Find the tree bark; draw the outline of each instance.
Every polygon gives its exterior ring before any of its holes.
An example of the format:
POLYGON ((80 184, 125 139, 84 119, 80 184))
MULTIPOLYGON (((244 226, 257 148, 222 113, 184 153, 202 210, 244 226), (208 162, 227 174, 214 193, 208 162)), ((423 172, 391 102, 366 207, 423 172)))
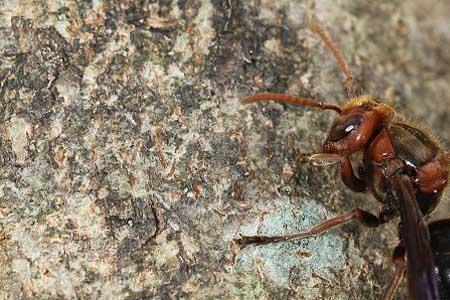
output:
MULTIPOLYGON (((397 242, 396 222, 373 231, 352 223, 315 238, 237 250, 232 241, 241 234, 286 234, 305 230, 327 218, 361 207, 376 213, 379 207, 371 195, 350 193, 341 183, 338 169, 332 166, 319 168, 300 163, 300 154, 318 152, 335 113, 272 103, 241 105, 239 99, 261 91, 283 92, 342 105, 346 101, 342 75, 329 51, 308 27, 306 14, 314 13, 342 51, 365 93, 394 104, 403 115, 431 129, 448 148, 450 137, 448 127, 450 100, 449 4, 439 0, 383 1, 271 1, 201 0, 181 1, 15 1, 0 1, 0 116, 2 126, 0 144, 0 299, 44 298, 157 299, 198 299, 379 299, 394 272, 390 256, 397 242)), ((445 197, 435 218, 448 215, 450 209, 445 197)), ((406 283, 402 284, 398 299, 407 299, 406 283)))

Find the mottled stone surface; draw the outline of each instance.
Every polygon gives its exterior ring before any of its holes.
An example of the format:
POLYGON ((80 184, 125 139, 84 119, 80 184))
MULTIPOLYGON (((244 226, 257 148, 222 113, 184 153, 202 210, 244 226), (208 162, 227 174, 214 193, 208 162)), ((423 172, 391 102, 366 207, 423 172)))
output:
MULTIPOLYGON (((334 113, 302 109, 273 103, 245 106, 238 104, 241 97, 259 91, 287 92, 340 104, 345 101, 341 75, 331 56, 307 26, 305 15, 308 10, 316 14, 341 48, 365 91, 393 103, 405 116, 432 129, 445 146, 449 146, 450 80, 450 4, 439 0, 383 1, 324 0, 310 1, 163 0, 159 1, 114 1, 0 0, 0 299, 143 299, 239 299, 378 299, 393 272, 390 262, 391 249, 396 245, 396 224, 374 231, 350 224, 320 237, 289 243, 244 249, 233 258, 230 241, 241 233, 281 234, 303 230, 325 218, 346 212, 357 206, 377 211, 377 204, 370 196, 352 194, 342 185, 335 167, 318 168, 298 163, 298 155, 318 150, 334 113)), ((436 216, 448 216, 450 200, 446 196, 436 216)), ((399 299, 407 298, 404 284, 399 299)))

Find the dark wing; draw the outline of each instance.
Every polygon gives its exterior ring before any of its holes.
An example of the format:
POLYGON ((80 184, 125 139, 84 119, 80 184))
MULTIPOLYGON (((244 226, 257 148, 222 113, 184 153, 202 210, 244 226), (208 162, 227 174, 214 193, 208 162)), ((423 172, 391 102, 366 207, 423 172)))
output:
POLYGON ((409 177, 405 175, 394 175, 391 179, 393 196, 398 201, 401 219, 401 230, 400 234, 406 246, 407 260, 407 268, 409 288, 412 298, 418 300, 439 300, 437 280, 437 275, 435 271, 433 257, 430 245, 430 240, 428 228, 423 219, 423 217, 416 200, 414 188, 409 177))

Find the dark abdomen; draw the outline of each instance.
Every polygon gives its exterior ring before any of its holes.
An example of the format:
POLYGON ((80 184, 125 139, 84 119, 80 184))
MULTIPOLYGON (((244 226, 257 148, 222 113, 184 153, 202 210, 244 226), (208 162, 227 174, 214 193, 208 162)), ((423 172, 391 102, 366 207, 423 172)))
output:
POLYGON ((439 293, 440 299, 450 299, 450 219, 438 221, 429 224, 429 228, 431 243, 431 247, 434 259, 434 263, 438 274, 438 279, 439 293))

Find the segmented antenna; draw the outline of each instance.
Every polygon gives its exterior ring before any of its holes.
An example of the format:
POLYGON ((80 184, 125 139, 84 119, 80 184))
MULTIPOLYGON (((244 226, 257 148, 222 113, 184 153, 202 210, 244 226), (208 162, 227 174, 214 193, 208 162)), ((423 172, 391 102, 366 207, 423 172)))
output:
POLYGON ((327 33, 321 27, 320 23, 314 15, 309 15, 308 18, 312 31, 318 35, 332 53, 336 60, 344 76, 346 81, 345 85, 347 92, 348 98, 355 98, 361 95, 357 82, 353 79, 351 71, 346 60, 339 49, 327 33))
POLYGON ((330 109, 335 111, 340 114, 342 113, 342 109, 335 105, 317 101, 312 99, 304 98, 299 97, 286 94, 272 93, 261 93, 246 97, 246 98, 241 101, 244 105, 245 104, 263 101, 270 101, 270 100, 283 103, 287 103, 300 106, 307 106, 316 107, 321 109, 326 110, 330 109))

